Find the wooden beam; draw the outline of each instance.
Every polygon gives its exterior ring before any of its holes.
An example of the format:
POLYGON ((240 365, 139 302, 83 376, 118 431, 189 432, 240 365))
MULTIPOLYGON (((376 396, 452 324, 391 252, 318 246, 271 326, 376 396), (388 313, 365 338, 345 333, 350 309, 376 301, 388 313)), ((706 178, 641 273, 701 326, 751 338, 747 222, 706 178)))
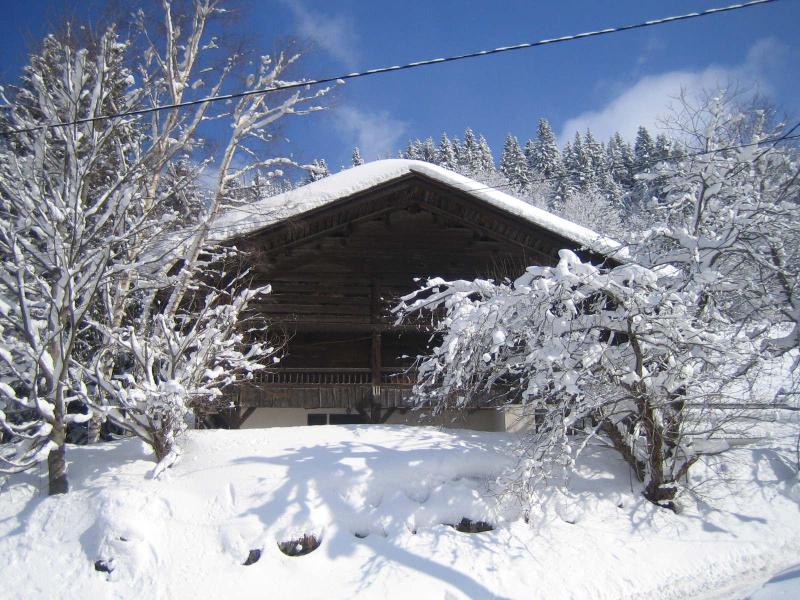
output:
POLYGON ((394 211, 404 206, 409 200, 405 182, 398 180, 390 188, 378 193, 372 190, 372 195, 365 191, 354 196, 314 210, 303 216, 302 224, 298 226, 298 219, 287 219, 248 236, 248 242, 262 235, 271 240, 268 246, 262 246, 264 252, 272 253, 330 235, 335 232, 344 232, 354 224, 373 219, 388 211, 394 211), (385 202, 385 198, 394 195, 393 201, 385 202))
POLYGON ((381 425, 382 424, 386 423, 388 420, 396 410, 396 407, 393 406, 385 410, 381 416, 379 421, 381 425))
POLYGON ((373 331, 372 336, 371 362, 372 374, 372 398, 370 423, 377 423, 380 421, 381 401, 381 376, 382 372, 381 349, 381 333, 377 331, 373 331))
POLYGON ((381 384, 381 371, 382 367, 381 360, 381 333, 378 331, 373 331, 372 334, 371 357, 372 383, 373 387, 379 388, 381 384))
MULTIPOLYGON (((381 382, 381 333, 377 330, 372 331, 371 358, 372 380, 373 389, 379 389, 381 382)), ((371 283, 371 316, 370 321, 373 325, 383 322, 380 312, 381 305, 380 292, 380 283, 374 278, 371 283)))
POLYGON ((254 413, 256 407, 247 407, 244 411, 239 417, 236 429, 240 429, 242 424, 254 413))
POLYGON ((242 424, 252 415, 256 408, 251 406, 242 411, 241 406, 236 406, 236 407, 225 409, 220 413, 229 429, 240 429, 242 424))

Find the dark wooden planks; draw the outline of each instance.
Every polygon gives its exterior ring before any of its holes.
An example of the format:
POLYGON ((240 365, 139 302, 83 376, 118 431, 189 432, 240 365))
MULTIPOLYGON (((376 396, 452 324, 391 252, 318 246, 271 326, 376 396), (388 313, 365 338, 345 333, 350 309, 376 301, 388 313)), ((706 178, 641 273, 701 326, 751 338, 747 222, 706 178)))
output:
POLYGON ((259 298, 250 308, 290 333, 283 366, 301 368, 369 368, 371 385, 247 386, 241 390, 241 405, 364 410, 377 405, 386 408, 407 406, 410 387, 397 384, 414 378, 390 377, 384 372, 386 364, 404 370, 418 354, 425 352, 428 344, 425 321, 397 326, 390 311, 400 297, 419 288, 419 279, 435 275, 447 279, 486 277, 515 277, 531 264, 554 264, 558 249, 575 245, 514 215, 474 198, 440 182, 418 175, 409 175, 376 189, 351 196, 272 226, 234 243, 247 252, 243 259, 252 272, 254 284, 272 284, 273 293, 259 298))

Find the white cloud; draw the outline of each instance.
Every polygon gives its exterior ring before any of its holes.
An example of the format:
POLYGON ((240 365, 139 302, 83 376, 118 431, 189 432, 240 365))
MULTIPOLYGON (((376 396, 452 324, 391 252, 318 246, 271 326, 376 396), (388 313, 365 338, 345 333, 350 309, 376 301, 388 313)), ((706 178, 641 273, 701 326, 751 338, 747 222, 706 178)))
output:
POLYGON ((663 40, 658 35, 651 35, 647 40, 643 49, 637 58, 636 63, 637 68, 641 67, 648 63, 654 54, 664 50, 666 46, 663 40))
POLYGON ((350 140, 351 145, 359 147, 362 157, 366 160, 372 160, 391 156, 396 148, 399 140, 405 135, 408 125, 404 122, 394 118, 386 111, 366 111, 350 106, 340 106, 333 109, 334 125, 340 132, 350 140))
POLYGON ((315 43, 322 49, 326 51, 343 64, 351 67, 357 64, 357 54, 355 43, 357 38, 353 24, 351 20, 341 15, 333 15, 310 11, 300 0, 281 0, 290 9, 296 20, 299 34, 315 43))
POLYGON ((599 109, 585 112, 567 120, 562 127, 559 137, 560 145, 572 139, 576 131, 584 132, 589 127, 598 139, 607 140, 616 130, 632 141, 640 124, 652 130, 658 130, 661 117, 667 115, 677 96, 683 91, 691 97, 705 90, 711 90, 719 86, 738 85, 769 95, 771 78, 776 65, 781 62, 786 48, 773 39, 764 39, 752 46, 743 64, 730 67, 711 66, 699 71, 678 70, 642 78, 599 109))

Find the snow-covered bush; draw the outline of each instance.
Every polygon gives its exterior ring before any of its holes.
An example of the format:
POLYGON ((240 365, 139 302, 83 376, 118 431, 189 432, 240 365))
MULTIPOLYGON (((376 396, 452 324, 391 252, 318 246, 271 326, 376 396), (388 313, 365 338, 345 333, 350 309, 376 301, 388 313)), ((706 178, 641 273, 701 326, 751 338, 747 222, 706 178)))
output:
POLYGON ((196 299, 200 305, 190 304, 175 315, 156 314, 150 326, 144 332, 132 325, 124 325, 109 331, 100 323, 96 324, 111 342, 95 360, 94 379, 103 389, 108 401, 105 408, 112 421, 148 443, 153 449, 160 469, 170 466, 178 455, 177 439, 187 429, 187 416, 194 411, 207 410, 223 398, 223 389, 237 382, 251 378, 254 371, 263 368, 265 359, 273 355, 275 349, 266 343, 266 327, 246 325, 243 315, 252 299, 269 292, 269 286, 253 289, 245 288, 231 296, 212 290, 205 290, 196 299), (116 370, 110 378, 103 375, 104 353, 113 353, 116 370))
POLYGON ((434 409, 517 404, 536 418, 537 428, 529 434, 528 457, 533 458, 531 476, 537 480, 571 464, 587 438, 568 435, 576 429, 605 437, 620 453, 644 484, 644 496, 655 502, 671 502, 698 453, 702 440, 729 435, 743 407, 753 408, 752 385, 766 356, 797 351, 800 212, 797 151, 777 147, 780 130, 765 131, 763 113, 743 114, 720 96, 691 112, 691 122, 704 126, 692 134, 701 147, 672 162, 663 162, 646 177, 658 178, 666 194, 653 206, 655 225, 634 239, 628 250, 633 258, 618 266, 599 267, 580 260, 572 251, 562 250, 556 267, 532 267, 513 283, 430 280, 422 290, 406 297, 396 310, 403 319, 424 310, 433 313, 433 329, 441 335, 431 356, 421 358, 416 392, 419 403, 430 403, 434 409))
POLYGON ((691 438, 708 424, 683 410, 687 403, 704 401, 710 389, 709 374, 717 373, 736 349, 720 336, 699 326, 692 294, 662 287, 660 273, 633 264, 604 269, 580 260, 572 251, 562 250, 556 267, 531 267, 515 282, 498 284, 485 280, 447 282, 431 280, 424 289, 405 298, 399 309, 402 316, 443 307, 446 315, 434 325, 442 335, 441 343, 420 364, 416 393, 420 402, 431 403, 434 410, 471 408, 479 404, 517 405, 537 416, 537 429, 529 432, 528 447, 534 466, 533 478, 538 480, 573 462, 586 439, 570 436, 572 429, 583 429, 591 435, 605 434, 645 484, 645 496, 655 502, 673 499, 677 484, 696 458, 691 438))

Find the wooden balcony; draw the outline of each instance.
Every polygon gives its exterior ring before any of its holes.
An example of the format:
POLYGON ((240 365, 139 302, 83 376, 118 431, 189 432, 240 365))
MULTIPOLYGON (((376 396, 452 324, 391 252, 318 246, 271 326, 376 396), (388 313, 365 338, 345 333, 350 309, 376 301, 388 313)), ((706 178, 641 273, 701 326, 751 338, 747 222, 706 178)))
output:
POLYGON ((383 367, 380 371, 380 380, 376 383, 372 368, 294 368, 272 369, 254 373, 253 380, 241 386, 239 393, 239 405, 244 407, 324 408, 344 408, 354 410, 376 404, 384 408, 407 407, 415 379, 414 371, 403 371, 396 367, 383 367))
MULTIPOLYGON (((372 369, 368 368, 284 368, 272 370, 265 370, 254 373, 253 385, 262 386, 299 387, 314 386, 330 386, 373 385, 373 378, 372 369)), ((380 386, 411 387, 415 382, 414 372, 400 370, 397 368, 385 367, 381 369, 380 380, 380 386)))

